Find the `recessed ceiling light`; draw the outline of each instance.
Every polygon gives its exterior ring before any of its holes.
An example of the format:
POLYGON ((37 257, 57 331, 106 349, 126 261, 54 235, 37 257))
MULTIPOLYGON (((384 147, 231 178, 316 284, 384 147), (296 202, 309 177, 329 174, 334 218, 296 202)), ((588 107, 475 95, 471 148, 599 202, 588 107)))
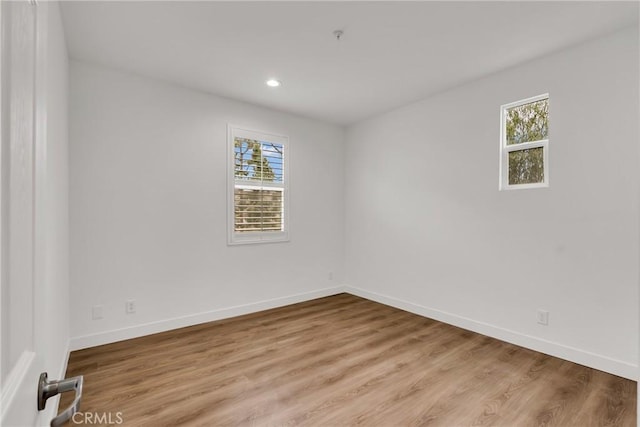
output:
POLYGON ((266 81, 266 84, 271 87, 277 87, 281 86, 281 82, 275 79, 270 79, 266 81))

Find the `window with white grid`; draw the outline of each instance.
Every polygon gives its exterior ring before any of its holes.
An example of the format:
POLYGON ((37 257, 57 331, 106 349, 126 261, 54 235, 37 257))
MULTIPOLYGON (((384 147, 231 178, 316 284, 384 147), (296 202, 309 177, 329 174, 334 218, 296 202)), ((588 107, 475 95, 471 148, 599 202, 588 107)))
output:
POLYGON ((229 244, 288 241, 288 200, 289 196, 288 185, 289 178, 288 169, 288 137, 229 126, 230 165, 229 206, 229 244))
POLYGON ((544 94, 501 106, 500 177, 500 190, 522 189, 549 187, 549 94, 544 94))

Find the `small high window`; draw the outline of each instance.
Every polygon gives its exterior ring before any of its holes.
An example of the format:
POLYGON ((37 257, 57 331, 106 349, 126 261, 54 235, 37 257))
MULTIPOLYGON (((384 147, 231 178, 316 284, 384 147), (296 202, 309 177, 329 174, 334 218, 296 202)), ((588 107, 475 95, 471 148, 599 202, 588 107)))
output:
POLYGON ((229 244, 283 241, 288 240, 288 170, 287 137, 229 126, 229 182, 229 244))
POLYGON ((548 160, 548 134, 549 130, 548 119, 549 95, 545 94, 501 106, 500 176, 500 190, 548 187, 549 183, 548 160))

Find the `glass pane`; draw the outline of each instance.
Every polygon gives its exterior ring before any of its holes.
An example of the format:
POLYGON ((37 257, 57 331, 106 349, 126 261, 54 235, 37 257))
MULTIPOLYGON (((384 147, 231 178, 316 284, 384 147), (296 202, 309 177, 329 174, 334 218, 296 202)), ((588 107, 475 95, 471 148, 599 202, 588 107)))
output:
POLYGON ((548 98, 545 99, 511 108, 506 110, 506 144, 510 145, 533 141, 543 140, 548 138, 548 98))
POLYGON ((279 231, 283 231, 283 191, 275 190, 247 189, 236 188, 234 194, 235 201, 234 218, 234 228, 236 232, 248 232, 279 231))
POLYGON ((263 179, 266 181, 283 182, 283 145, 269 142, 261 142, 261 147, 263 159, 263 179))
POLYGON ((250 180, 255 179, 254 156, 253 148, 258 145, 258 141, 240 138, 234 138, 235 179, 245 179, 250 180))
POLYGON ((243 138, 234 138, 234 145, 235 173, 235 178, 252 181, 260 181, 283 182, 283 145, 274 143, 247 139, 243 138))
POLYGON ((544 182, 544 156, 543 147, 514 151, 510 152, 508 157, 509 175, 509 185, 540 183, 544 182))

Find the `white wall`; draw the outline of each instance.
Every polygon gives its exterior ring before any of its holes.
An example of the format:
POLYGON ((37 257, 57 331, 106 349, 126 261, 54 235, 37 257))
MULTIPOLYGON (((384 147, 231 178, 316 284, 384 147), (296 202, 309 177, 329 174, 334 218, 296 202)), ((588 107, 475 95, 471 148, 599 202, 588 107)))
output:
POLYGON ((473 82, 350 127, 347 132, 346 167, 346 282, 353 292, 484 333, 635 379, 638 356, 638 180, 638 28, 626 30, 473 82), (550 96, 550 188, 499 192, 499 105, 547 92, 550 96), (550 310, 550 326, 536 324, 537 308, 550 310))
POLYGON ((342 281, 344 199, 343 132, 341 128, 93 65, 71 61, 70 180, 72 347, 79 348, 297 301, 336 292, 335 286, 342 281), (227 123, 290 136, 291 242, 253 245, 226 246, 227 123), (103 305, 104 319, 91 320, 91 306, 103 305), (137 314, 125 315, 125 300, 137 300, 137 314))

